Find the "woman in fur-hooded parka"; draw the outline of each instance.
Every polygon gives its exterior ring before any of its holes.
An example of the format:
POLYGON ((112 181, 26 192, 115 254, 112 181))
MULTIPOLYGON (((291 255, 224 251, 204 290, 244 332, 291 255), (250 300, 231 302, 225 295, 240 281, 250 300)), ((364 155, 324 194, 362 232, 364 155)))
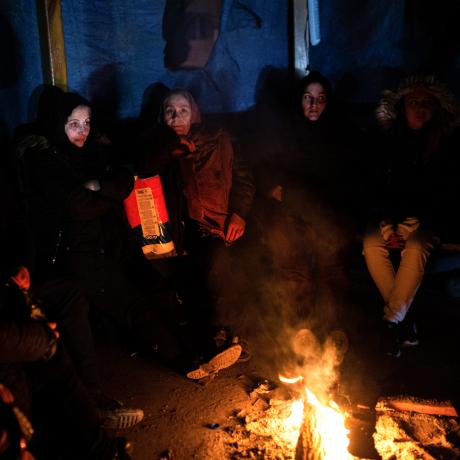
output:
POLYGON ((376 110, 377 120, 382 129, 373 142, 375 174, 373 183, 375 184, 373 207, 373 217, 379 221, 384 218, 398 221, 409 215, 416 215, 425 228, 435 230, 441 237, 445 226, 442 221, 441 209, 445 212, 455 193, 454 187, 457 182, 455 170, 458 165, 457 155, 455 151, 459 121, 456 103, 452 93, 432 76, 413 76, 405 79, 395 91, 386 90, 376 110))
POLYGON ((403 322, 424 276, 425 267, 429 256, 438 238, 447 238, 445 229, 454 229, 456 218, 453 205, 459 194, 455 192, 458 182, 458 155, 454 140, 454 132, 457 125, 457 113, 453 97, 447 89, 432 77, 413 76, 405 79, 396 91, 385 91, 376 112, 377 118, 383 129, 373 144, 375 173, 373 183, 377 186, 369 210, 370 227, 364 238, 364 255, 368 269, 384 300, 384 346, 388 354, 399 356, 401 344, 417 344, 413 327, 403 322), (389 256, 391 247, 400 250, 400 264, 395 273, 389 256))

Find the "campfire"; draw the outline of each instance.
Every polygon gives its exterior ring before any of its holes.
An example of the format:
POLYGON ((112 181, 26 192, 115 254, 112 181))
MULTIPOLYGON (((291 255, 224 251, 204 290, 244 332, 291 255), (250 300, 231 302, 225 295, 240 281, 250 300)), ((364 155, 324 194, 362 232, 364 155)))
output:
POLYGON ((280 376, 280 380, 288 385, 267 390, 267 383, 262 383, 250 394, 253 401, 250 410, 244 410, 235 415, 241 423, 241 430, 230 430, 233 437, 239 441, 231 443, 235 449, 230 458, 245 458, 297 460, 346 460, 355 458, 348 451, 349 440, 348 436, 349 432, 345 425, 347 413, 339 408, 333 401, 321 402, 315 394, 302 383, 303 379, 287 379, 280 376), (298 389, 301 384, 303 387, 299 395, 298 389), (293 384, 292 393, 289 383, 293 384))
MULTIPOLYGON (((317 397, 312 391, 305 387, 303 399, 292 401, 292 415, 284 422, 289 425, 293 425, 298 428, 295 439, 295 460, 347 460, 353 458, 348 452, 349 438, 349 430, 345 427, 346 412, 342 412, 337 404, 332 400, 325 404, 321 403, 317 397)), ((280 380, 285 383, 293 383, 297 384, 303 381, 302 377, 290 379, 280 375, 280 380)))
POLYGON ((269 385, 263 382, 249 394, 253 400, 251 410, 240 411, 237 416, 243 423, 250 442, 243 446, 241 440, 238 443, 238 453, 229 458, 291 459, 296 460, 346 460, 354 458, 348 451, 349 439, 349 432, 345 425, 347 413, 334 402, 323 395, 336 381, 336 368, 343 350, 343 336, 339 342, 336 336, 328 339, 321 346, 311 332, 304 329, 297 333, 292 344, 298 355, 302 357, 302 365, 296 369, 300 375, 290 378, 280 375, 279 379, 284 385, 269 385), (252 443, 258 448, 250 447, 252 443), (314 390, 319 388, 323 391, 314 390))
POLYGON ((343 340, 326 340, 323 345, 312 339, 311 334, 304 330, 297 337, 310 346, 301 348, 297 342, 298 350, 315 350, 314 355, 306 353, 300 365, 292 367, 290 377, 279 375, 279 382, 271 382, 264 379, 254 382, 248 382, 250 402, 246 408, 236 411, 232 418, 234 422, 224 429, 229 438, 228 443, 228 459, 293 460, 331 460, 376 459, 389 460, 400 459, 409 460, 445 458, 449 459, 460 458, 460 426, 457 413, 449 401, 431 401, 405 397, 381 397, 375 407, 353 404, 339 392, 337 365, 343 352, 343 340), (333 401, 338 397, 341 406, 333 401))

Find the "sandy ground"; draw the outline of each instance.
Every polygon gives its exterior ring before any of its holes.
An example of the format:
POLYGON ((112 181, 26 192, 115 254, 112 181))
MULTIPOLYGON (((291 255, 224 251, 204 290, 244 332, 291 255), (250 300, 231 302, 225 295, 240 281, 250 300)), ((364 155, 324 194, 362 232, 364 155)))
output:
MULTIPOLYGON (((129 406, 143 408, 146 417, 139 425, 120 433, 134 442, 133 460, 186 459, 204 460, 249 458, 264 459, 284 459, 280 453, 272 453, 261 438, 253 438, 254 446, 248 449, 248 435, 243 433, 239 416, 270 400, 273 395, 254 396, 254 392, 266 378, 277 388, 276 373, 269 362, 261 363, 256 349, 250 362, 237 364, 220 372, 217 378, 204 385, 192 381, 156 363, 113 346, 99 345, 99 352, 102 376, 107 391, 129 406)), ((365 417, 354 417, 350 451, 359 458, 380 458, 373 447, 372 436, 375 426, 374 409, 377 398, 390 395, 409 395, 422 398, 453 401, 457 408, 460 394, 460 364, 458 346, 458 336, 460 321, 460 303, 446 300, 435 293, 425 294, 419 308, 419 327, 423 339, 419 347, 404 351, 400 358, 394 359, 381 355, 377 350, 375 329, 380 313, 380 300, 372 288, 357 292, 354 306, 351 310, 347 333, 350 341, 350 348, 341 366, 337 394, 348 407, 367 406, 365 417)))
POLYGON ((165 368, 156 363, 138 356, 131 357, 127 353, 112 346, 99 351, 104 358, 101 369, 103 378, 112 395, 124 402, 126 406, 143 408, 145 415, 144 420, 136 426, 119 434, 125 436, 134 443, 133 460, 182 459, 223 459, 228 458, 231 437, 226 430, 235 424, 234 415, 251 406, 254 401, 249 394, 263 380, 263 376, 257 372, 253 363, 240 363, 221 371, 215 379, 205 384, 198 383, 165 368))

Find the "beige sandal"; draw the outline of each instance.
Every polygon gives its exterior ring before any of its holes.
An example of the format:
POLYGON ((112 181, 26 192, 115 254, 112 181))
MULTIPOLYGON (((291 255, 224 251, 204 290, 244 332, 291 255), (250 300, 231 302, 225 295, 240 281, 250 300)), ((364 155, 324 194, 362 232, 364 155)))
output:
POLYGON ((188 378, 196 380, 202 379, 211 375, 214 376, 221 370, 229 367, 237 362, 241 354, 242 350, 242 346, 237 344, 231 346, 225 350, 213 357, 210 361, 199 366, 199 368, 189 372, 186 374, 188 378))

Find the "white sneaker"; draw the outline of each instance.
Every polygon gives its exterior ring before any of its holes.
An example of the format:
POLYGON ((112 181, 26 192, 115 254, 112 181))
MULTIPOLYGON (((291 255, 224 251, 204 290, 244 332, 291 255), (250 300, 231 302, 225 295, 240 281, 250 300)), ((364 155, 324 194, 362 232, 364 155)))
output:
POLYGON ((144 417, 144 413, 142 409, 128 408, 122 408, 119 409, 103 411, 100 411, 100 415, 102 423, 105 429, 117 430, 126 429, 131 427, 139 423, 144 417))

